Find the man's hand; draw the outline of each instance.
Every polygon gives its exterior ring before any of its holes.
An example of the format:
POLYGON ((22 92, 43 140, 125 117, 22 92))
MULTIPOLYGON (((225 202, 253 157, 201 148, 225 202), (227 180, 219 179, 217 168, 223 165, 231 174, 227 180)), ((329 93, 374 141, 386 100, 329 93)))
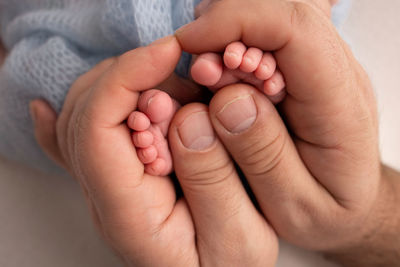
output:
POLYGON ((170 139, 175 148, 174 155, 178 178, 186 198, 177 199, 173 181, 168 177, 158 177, 145 174, 143 164, 139 161, 131 139, 131 133, 125 122, 129 114, 136 109, 139 92, 152 88, 170 76, 182 52, 175 38, 168 37, 150 46, 136 49, 116 58, 106 60, 79 78, 71 88, 59 118, 43 101, 34 101, 31 106, 35 121, 37 140, 49 155, 67 169, 77 178, 84 192, 95 222, 106 240, 129 266, 238 266, 273 266, 276 260, 278 246, 275 233, 253 205, 246 193, 234 168, 233 163, 214 133, 211 124, 204 119, 194 126, 208 133, 207 147, 200 147, 198 141, 195 149, 187 145, 187 140, 193 141, 197 132, 193 130, 193 118, 207 117, 207 107, 200 104, 192 105, 189 112, 183 107, 173 124, 174 134, 170 139), (186 115, 192 118, 185 120, 186 115))
MULTIPOLYGON (((230 86, 219 91, 210 104, 210 117, 218 136, 243 171, 257 199, 263 213, 279 235, 290 242, 305 248, 328 252, 343 251, 350 252, 362 247, 365 254, 378 250, 382 256, 393 250, 393 244, 400 251, 398 237, 389 238, 384 246, 375 247, 371 241, 365 246, 365 239, 375 240, 377 244, 382 244, 382 239, 388 236, 381 233, 394 231, 393 224, 383 231, 381 223, 393 216, 400 217, 394 195, 399 193, 397 186, 381 175, 378 142, 378 127, 376 105, 372 89, 368 78, 346 45, 337 34, 325 12, 307 1, 255 0, 222 0, 214 3, 194 22, 177 31, 176 36, 185 51, 196 54, 207 52, 221 52, 230 42, 241 41, 247 45, 273 52, 286 81, 288 94, 281 107, 282 119, 272 105, 267 103, 263 95, 246 85, 230 86), (391 207, 397 213, 392 215, 386 207, 391 207)), ((386 259, 377 257, 374 264, 385 263, 386 259)))

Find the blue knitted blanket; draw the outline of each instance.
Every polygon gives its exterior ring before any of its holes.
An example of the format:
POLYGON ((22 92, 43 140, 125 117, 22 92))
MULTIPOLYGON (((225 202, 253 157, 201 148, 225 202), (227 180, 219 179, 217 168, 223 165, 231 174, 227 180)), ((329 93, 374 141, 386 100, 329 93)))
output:
MULTIPOLYGON (((28 105, 31 100, 39 98, 45 99, 59 112, 69 88, 76 78, 87 71, 100 61, 108 57, 117 55, 140 46, 146 45, 154 40, 173 33, 176 29, 192 20, 194 7, 201 0, 6 0, 0 0, 0 30, 1 38, 9 53, 0 71, 0 154, 10 159, 19 161, 43 170, 56 170, 57 168, 48 160, 35 141, 28 105)), ((333 21, 338 25, 345 16, 350 0, 343 0, 333 12, 333 21)), ((183 75, 187 72, 189 58, 184 56, 177 68, 177 72, 183 75)))

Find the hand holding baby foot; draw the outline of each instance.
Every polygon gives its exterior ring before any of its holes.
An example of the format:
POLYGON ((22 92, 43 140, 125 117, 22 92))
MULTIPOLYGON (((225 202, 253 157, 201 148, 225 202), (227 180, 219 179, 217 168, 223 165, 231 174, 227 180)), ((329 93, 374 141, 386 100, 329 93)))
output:
POLYGON ((281 237, 298 246, 325 252, 347 266, 395 266, 400 260, 400 243, 397 237, 400 225, 400 211, 398 207, 398 197, 400 193, 400 182, 386 173, 394 173, 382 168, 379 158, 377 112, 372 87, 364 71, 354 58, 346 44, 340 38, 323 10, 314 6, 313 1, 251 0, 221 0, 214 3, 195 21, 178 30, 176 35, 184 50, 190 53, 221 52, 232 42, 240 40, 248 46, 274 52, 277 63, 285 78, 287 95, 281 104, 281 114, 251 86, 241 84, 231 85, 218 91, 210 104, 210 118, 218 136, 244 173, 256 197, 261 211, 281 237))
MULTIPOLYGON (((157 172, 158 161, 144 153, 141 157, 132 144, 131 127, 139 131, 132 136, 137 147, 150 147, 156 138, 161 138, 161 145, 165 145, 164 135, 175 107, 169 97, 157 90, 147 90, 155 87, 172 73, 181 53, 178 43, 175 38, 169 37, 158 43, 131 51, 119 57, 103 62, 79 78, 72 87, 55 126, 56 117, 54 111, 39 100, 32 104, 36 118, 36 134, 38 141, 49 154, 75 176, 81 185, 96 224, 104 238, 129 266, 213 266, 217 265, 234 266, 239 262, 244 266, 274 266, 277 254, 277 242, 275 234, 268 224, 259 214, 247 195, 234 169, 233 163, 220 142, 214 138, 207 138, 210 148, 205 151, 198 151, 202 142, 183 142, 179 139, 198 132, 188 125, 195 120, 183 120, 178 116, 174 123, 174 130, 179 129, 181 135, 171 139, 174 145, 180 147, 180 155, 185 154, 185 160, 179 160, 174 164, 178 170, 177 177, 185 194, 184 198, 177 199, 174 182, 168 177, 147 174, 142 161, 150 162, 157 172), (160 113, 158 104, 162 104, 168 112, 160 113), (182 150, 182 145, 189 145, 191 149, 182 150)), ((207 120, 202 120, 203 124, 195 124, 213 136, 213 130, 207 120)), ((197 118, 206 114, 206 106, 197 106, 197 114, 192 114, 197 118)), ((162 149, 158 148, 157 157, 163 159, 162 149)), ((180 114, 189 115, 184 108, 180 114)))
POLYGON ((204 53, 196 57, 191 69, 191 75, 194 80, 200 84, 207 86, 212 90, 215 91, 228 85, 240 82, 251 84, 262 92, 274 103, 278 103, 282 101, 285 95, 285 84, 284 79, 280 71, 276 69, 276 61, 271 53, 264 52, 260 49, 253 47, 248 48, 241 42, 233 42, 227 46, 222 57, 216 53, 204 53))

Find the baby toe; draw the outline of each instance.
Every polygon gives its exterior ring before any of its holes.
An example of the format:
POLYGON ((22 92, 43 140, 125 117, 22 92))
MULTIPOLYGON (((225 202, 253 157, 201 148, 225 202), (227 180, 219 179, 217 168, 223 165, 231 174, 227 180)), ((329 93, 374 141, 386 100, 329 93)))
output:
POLYGON ((156 159, 158 155, 157 149, 155 147, 151 145, 151 146, 145 148, 141 148, 137 149, 137 154, 139 159, 143 164, 147 164, 151 163, 156 160, 156 159))
POLYGON ((216 84, 220 80, 223 70, 223 66, 221 56, 215 53, 205 53, 198 56, 195 60, 191 68, 191 75, 194 81, 202 85, 207 86, 212 86, 216 84))
POLYGON ((254 73, 257 78, 261 80, 266 80, 270 78, 274 73, 276 69, 276 63, 275 59, 271 53, 264 53, 261 60, 259 65, 255 71, 254 73))
POLYGON ((149 128, 151 123, 148 117, 144 113, 137 111, 133 111, 129 116, 127 122, 128 127, 136 131, 143 131, 149 128))
POLYGON ((245 53, 243 57, 242 62, 240 66, 240 70, 241 70, 248 73, 253 72, 256 70, 259 65, 261 60, 262 60, 263 55, 263 51, 257 48, 251 47, 245 53))
POLYGON ((167 139, 165 138, 163 134, 160 130, 159 127, 151 127, 150 130, 153 134, 154 140, 153 146, 156 148, 157 152, 157 160, 154 160, 154 165, 152 162, 152 168, 155 170, 159 170, 159 172, 153 172, 153 175, 167 175, 172 169, 172 158, 167 139), (161 161, 164 167, 162 168, 157 164, 161 165, 161 161))
POLYGON ((139 148, 144 148, 148 147, 152 145, 154 141, 154 137, 152 133, 149 131, 143 131, 141 132, 134 132, 132 135, 132 139, 135 146, 139 148))
POLYGON ((164 176, 168 175, 171 171, 172 170, 168 169, 166 162, 162 158, 158 158, 151 163, 146 165, 145 168, 145 172, 151 175, 158 176, 164 176))
POLYGON ((241 65, 243 57, 247 49, 247 47, 241 42, 233 42, 226 47, 224 54, 224 62, 225 66, 229 69, 237 69, 241 65))
POLYGON ((140 95, 138 103, 139 110, 143 112, 150 120, 153 123, 159 123, 166 119, 170 117, 170 115, 173 111, 173 103, 171 97, 166 93, 162 91, 156 89, 152 89, 144 92, 140 95))
POLYGON ((268 96, 268 98, 273 104, 277 104, 281 102, 285 99, 286 95, 286 90, 284 90, 280 91, 277 95, 272 96, 268 96))
POLYGON ((164 137, 167 135, 170 124, 172 119, 177 111, 180 107, 180 104, 174 99, 172 99, 173 106, 172 107, 172 112, 166 113, 166 118, 162 121, 156 124, 152 124, 155 126, 159 129, 163 137, 164 137))
POLYGON ((264 93, 268 96, 274 96, 279 94, 283 91, 285 87, 285 83, 284 78, 281 72, 279 71, 275 71, 271 78, 264 82, 264 93))

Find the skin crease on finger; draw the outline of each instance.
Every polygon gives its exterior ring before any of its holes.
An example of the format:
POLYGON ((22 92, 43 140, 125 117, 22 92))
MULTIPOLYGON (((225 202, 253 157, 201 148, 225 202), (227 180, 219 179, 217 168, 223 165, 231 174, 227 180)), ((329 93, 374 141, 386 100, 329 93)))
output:
MULTIPOLYGON (((226 202, 221 191, 233 189, 228 186, 206 198, 198 201, 197 205, 190 196, 195 190, 187 183, 181 183, 185 191, 186 200, 177 200, 173 183, 170 179, 143 174, 143 165, 138 161, 124 119, 136 105, 138 92, 144 89, 153 88, 159 80, 165 79, 172 72, 181 52, 175 39, 171 39, 168 43, 155 49, 154 46, 135 50, 120 57, 100 64, 80 78, 71 89, 60 118, 58 132, 63 132, 65 137, 58 145, 71 172, 76 176, 83 187, 95 220, 106 240, 127 262, 141 266, 157 266, 161 263, 170 266, 195 266, 200 262, 209 262, 212 267, 223 258, 225 262, 239 261, 248 266, 263 266, 267 263, 275 261, 278 247, 275 234, 251 203, 242 187, 239 179, 235 179, 233 171, 228 172, 236 184, 233 188, 241 194, 229 193, 236 196, 239 203, 226 202), (148 72, 156 78, 143 80, 141 84, 132 80, 132 76, 149 76, 148 72), (142 64, 155 58, 160 61, 156 68, 142 64), (223 207, 240 206, 240 211, 221 208, 216 210, 218 200, 223 207), (191 216, 197 206, 205 215, 191 216), (212 231, 198 230, 204 227, 208 230, 210 225, 221 225, 212 231), (216 218, 221 218, 222 222, 215 222, 216 218), (209 216, 211 211, 217 216, 209 216), (228 216, 230 224, 225 224, 228 216), (225 242, 215 242, 216 238, 225 242), (205 205, 210 208, 204 210, 205 205)), ((208 192, 204 186, 216 186, 215 183, 206 183, 215 176, 201 172, 195 177, 205 179, 201 188, 207 192, 195 196, 200 198, 208 192)), ((192 164, 201 164, 220 155, 208 158, 206 153, 198 153, 206 160, 194 160, 192 164)), ((226 160, 232 164, 221 143, 216 153, 223 154, 226 160)), ((217 161, 221 166, 215 166, 217 171, 222 169, 233 170, 223 161, 217 161)), ((198 171, 202 168, 192 166, 194 171, 198 171)), ((185 178, 178 175, 178 180, 185 178)))
MULTIPOLYGON (((275 36, 268 20, 264 28, 250 18, 257 17, 258 10, 252 12, 253 16, 234 15, 236 9, 240 9, 242 13, 248 12, 249 5, 240 6, 240 1, 227 0, 223 3, 229 5, 222 8, 222 2, 218 2, 208 9, 203 18, 177 32, 178 39, 185 50, 194 53, 201 53, 205 50, 219 51, 228 43, 246 38, 243 42, 266 49, 282 49, 275 54, 287 80, 289 94, 296 93, 296 87, 304 88, 318 88, 309 91, 306 100, 302 94, 297 94, 296 98, 303 97, 303 101, 296 101, 294 97, 283 103, 284 114, 290 127, 305 141, 301 144, 302 154, 308 166, 322 187, 328 188, 337 201, 337 207, 332 210, 324 208, 316 195, 308 201, 300 202, 297 207, 304 220, 299 220, 297 216, 284 216, 274 224, 278 232, 300 246, 308 246, 304 243, 310 242, 310 248, 328 251, 340 247, 357 247, 364 240, 364 236, 376 232, 381 232, 377 223, 372 216, 378 215, 376 210, 386 210, 381 200, 385 199, 388 206, 393 207, 393 202, 384 194, 394 194, 389 189, 391 185, 386 179, 381 179, 378 143, 376 105, 371 85, 364 71, 356 61, 348 48, 340 38, 332 26, 327 26, 328 20, 323 18, 318 12, 312 12, 309 6, 296 5, 297 16, 294 25, 299 28, 298 35, 292 32, 292 36, 282 36, 286 41, 275 39, 263 43, 260 32, 267 31, 275 36), (305 75, 304 70, 315 73, 325 65, 335 65, 325 78, 330 84, 320 89, 318 75, 305 75), (314 51, 324 59, 328 56, 328 60, 322 64, 314 57, 296 49, 299 43, 309 51, 314 51), (333 142, 342 148, 328 151, 329 146, 318 146, 322 140, 333 142), (319 228, 325 236, 312 240, 319 228), (237 31, 238 27, 245 34, 246 30, 251 33, 244 37, 237 31), (300 55, 307 59, 307 65, 298 64, 306 61, 299 59, 300 55), (199 45, 197 40, 208 36, 206 40, 199 45), (316 94, 319 90, 327 92, 325 96, 316 94), (333 125, 321 124, 325 121, 331 121, 333 125), (306 136, 309 131, 320 134, 306 136), (313 118, 308 125, 306 125, 308 118, 313 118), (316 25, 311 24, 309 14, 316 25), (319 167, 315 162, 323 162, 319 167), (320 102, 313 105, 315 99, 320 102), (311 231, 314 235, 305 235, 311 231), (302 229, 297 232, 292 229, 302 229), (312 29, 306 27, 316 26, 312 29)), ((276 206, 266 212, 271 222, 279 209, 276 206)), ((276 5, 279 1, 267 1, 276 5)), ((278 16, 272 20, 283 20, 278 16)))
MULTIPOLYGON (((340 258, 350 266, 354 266, 358 265, 363 266, 373 265, 377 258, 382 262, 382 257, 390 260, 392 264, 386 264, 386 266, 394 266, 399 261, 396 261, 396 248, 398 248, 398 240, 397 236, 399 223, 398 217, 388 215, 398 214, 394 212, 398 210, 398 199, 395 194, 400 191, 398 189, 398 174, 383 167, 382 173, 382 177, 391 177, 385 186, 379 187, 378 195, 384 197, 379 199, 378 204, 374 206, 368 215, 363 217, 365 219, 360 223, 356 224, 356 230, 352 232, 364 232, 361 240, 351 240, 354 242, 347 243, 346 246, 341 246, 341 249, 337 249, 331 253, 336 259, 340 258), (357 254, 361 260, 363 258, 368 258, 368 261, 360 265, 358 259, 351 265, 349 258, 354 261, 354 255, 357 254), (388 244, 390 247, 390 256, 387 251, 387 250, 388 244), (389 255, 386 257, 381 255, 389 255)), ((361 81, 365 80, 363 71, 357 69, 358 64, 354 64, 353 67, 356 73, 356 80, 358 80, 358 84, 364 84, 363 87, 364 90, 358 97, 363 94, 365 99, 369 99, 370 92, 369 87, 361 81)), ((304 227, 304 221, 299 220, 299 224, 294 227, 303 230, 305 234, 312 235, 317 232, 320 225, 311 224, 304 227)), ((313 216, 318 216, 318 214, 330 215, 324 210, 311 210, 306 206, 296 206, 304 209, 298 209, 302 212, 305 211, 302 215, 309 221, 311 221, 307 213, 308 211, 313 216)), ((344 223, 339 221, 339 223, 333 220, 338 219, 338 214, 333 212, 332 214, 336 216, 327 219, 332 223, 325 225, 336 227, 336 229, 344 225, 352 225, 349 221, 353 217, 347 217, 344 223)), ((131 241, 135 235, 120 235, 120 239, 124 241, 131 241)), ((372 124, 376 126, 376 117, 371 121, 367 119, 366 120, 368 124, 372 124)), ((370 116, 365 116, 365 118, 374 117, 374 111, 369 110, 370 116)), ((350 239, 356 235, 350 231, 347 238, 350 239)), ((320 238, 321 242, 329 243, 328 238, 320 238)), ((282 225, 289 219, 294 218, 289 216, 284 218, 282 225)), ((318 205, 321 199, 315 198, 312 200, 318 205)), ((111 214, 121 216, 123 212, 119 211, 111 214)), ((307 235, 305 238, 299 237, 299 241, 307 241, 307 235)), ((278 205, 274 207, 275 211, 279 206, 280 202, 275 202, 274 205, 278 205)), ((364 101, 367 103, 374 103, 370 99, 364 101)), ((357 159, 357 155, 353 155, 352 160, 357 159)), ((352 56, 348 54, 348 59, 352 60, 352 56)), ((353 143, 357 145, 357 140, 352 140, 353 143)), ((359 141, 358 143, 365 145, 365 143, 359 141)), ((294 191, 289 193, 295 194, 297 192, 294 191)), ((329 229, 325 232, 332 233, 329 229)), ((373 199, 373 193, 369 196, 373 199)), ((133 228, 125 227, 125 230, 133 228)), ((304 192, 310 194, 309 190, 304 192)), ((371 141, 372 144, 374 142, 375 138, 371 141)), ((118 240, 113 240, 118 244, 118 240)), ((127 210, 131 212, 132 208, 127 210)), ((118 193, 116 196, 121 197, 118 193)), ((352 184, 357 181, 352 181, 352 184)), ((368 164, 369 160, 365 162, 368 164)), ((121 224, 125 226, 128 224, 121 224)), ((142 246, 139 250, 144 248, 142 246)), ((318 219, 314 220, 318 222, 318 219)), ((128 253, 124 255, 130 255, 128 253)), ((376 157, 376 155, 371 156, 376 157)), ((130 221, 125 221, 125 223, 130 221)))

